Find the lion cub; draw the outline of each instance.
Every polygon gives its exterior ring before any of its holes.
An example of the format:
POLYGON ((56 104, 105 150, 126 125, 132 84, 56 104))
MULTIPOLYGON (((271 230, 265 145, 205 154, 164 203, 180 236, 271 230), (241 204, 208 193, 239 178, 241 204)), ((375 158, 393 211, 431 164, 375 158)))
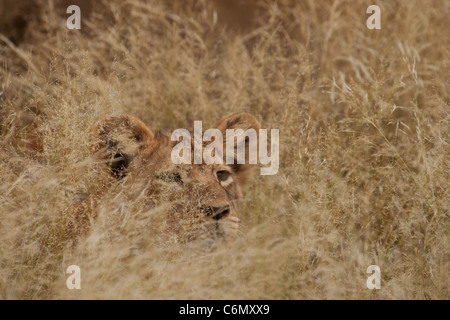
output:
MULTIPOLYGON (((163 202, 169 205, 169 211, 167 221, 171 229, 177 233, 183 233, 189 239, 204 235, 230 235, 235 233, 238 228, 239 218, 238 208, 242 198, 241 188, 250 180, 253 165, 247 163, 241 164, 224 164, 207 164, 203 162, 199 164, 175 164, 172 160, 171 154, 174 147, 178 142, 171 139, 171 132, 154 132, 138 119, 130 115, 109 116, 99 121, 92 132, 91 141, 91 150, 96 159, 99 159, 124 188, 131 190, 137 194, 145 193, 145 198, 149 208, 159 205, 163 202)), ((240 129, 244 130, 253 129, 258 133, 261 125, 251 114, 239 113, 220 119, 213 127, 225 133, 227 129, 240 129)), ((245 147, 248 152, 248 142, 247 138, 245 147)), ((206 147, 208 143, 203 143, 202 148, 206 147)), ((192 151, 195 144, 192 139, 192 151)), ((225 149, 226 138, 223 143, 225 149)))

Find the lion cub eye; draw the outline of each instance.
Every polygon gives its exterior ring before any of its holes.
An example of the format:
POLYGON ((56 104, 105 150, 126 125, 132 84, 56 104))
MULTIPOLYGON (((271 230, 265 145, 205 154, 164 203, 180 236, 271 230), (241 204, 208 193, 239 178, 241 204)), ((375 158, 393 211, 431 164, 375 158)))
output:
POLYGON ((183 181, 181 175, 178 173, 174 172, 170 172, 168 173, 164 173, 160 175, 156 176, 160 179, 165 182, 172 183, 176 183, 180 185, 183 185, 183 181))
POLYGON ((228 180, 229 177, 230 179, 231 173, 229 171, 221 170, 223 171, 218 171, 216 174, 219 181, 224 181, 228 180))

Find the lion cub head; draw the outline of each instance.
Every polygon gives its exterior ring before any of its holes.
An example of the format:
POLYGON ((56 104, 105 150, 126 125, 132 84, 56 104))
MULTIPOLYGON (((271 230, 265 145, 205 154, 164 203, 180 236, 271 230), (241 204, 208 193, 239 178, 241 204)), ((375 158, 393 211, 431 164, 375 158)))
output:
MULTIPOLYGON (((154 132, 138 119, 129 115, 110 116, 101 120, 93 130, 92 139, 92 153, 104 163, 112 175, 116 177, 124 187, 138 194, 145 193, 146 205, 153 207, 160 205, 168 205, 169 209, 167 219, 169 227, 178 234, 182 234, 188 239, 196 238, 200 235, 231 235, 238 229, 239 217, 238 207, 243 198, 241 189, 251 178, 252 165, 247 163, 219 164, 207 164, 203 162, 199 164, 174 164, 171 157, 172 151, 178 142, 171 140, 171 133, 154 132)), ((239 113, 220 119, 214 127, 225 134, 226 129, 254 129, 257 133, 261 127, 259 123, 251 114, 239 113)), ((192 150, 195 142, 192 138, 192 150)), ((222 141, 225 146, 226 139, 222 141)))

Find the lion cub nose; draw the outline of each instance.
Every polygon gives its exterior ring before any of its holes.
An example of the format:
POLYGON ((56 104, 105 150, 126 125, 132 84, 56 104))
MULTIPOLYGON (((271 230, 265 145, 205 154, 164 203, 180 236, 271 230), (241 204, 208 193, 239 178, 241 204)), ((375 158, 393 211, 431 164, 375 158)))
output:
POLYGON ((211 207, 203 207, 202 210, 207 216, 211 217, 216 220, 219 220, 227 216, 230 212, 230 206, 228 205, 224 205, 226 206, 215 207, 209 206, 211 207))

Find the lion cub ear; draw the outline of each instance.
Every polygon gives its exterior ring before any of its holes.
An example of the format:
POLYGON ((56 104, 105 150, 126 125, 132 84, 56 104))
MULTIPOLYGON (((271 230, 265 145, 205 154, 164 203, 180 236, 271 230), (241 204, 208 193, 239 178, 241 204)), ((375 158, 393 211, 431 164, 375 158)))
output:
POLYGON ((129 115, 121 115, 119 116, 112 116, 101 119, 94 128, 91 134, 91 151, 94 156, 107 164, 110 168, 113 175, 120 178, 126 176, 127 169, 135 158, 139 156, 142 152, 150 150, 154 143, 154 135, 150 129, 142 122, 138 119, 129 115))
POLYGON ((259 146, 259 131, 261 126, 258 120, 250 114, 246 113, 236 113, 222 118, 215 123, 215 128, 221 131, 223 135, 224 162, 229 157, 233 158, 235 163, 231 165, 236 175, 238 183, 245 184, 250 179, 253 167, 250 161, 251 157, 249 155, 251 152, 254 161, 258 162, 259 146), (245 164, 238 164, 237 152, 239 144, 245 144, 245 164), (234 139, 228 143, 234 144, 234 150, 232 155, 226 155, 226 148, 227 140, 234 139), (234 130, 235 135, 231 136, 227 135, 227 130, 229 129, 234 130))

